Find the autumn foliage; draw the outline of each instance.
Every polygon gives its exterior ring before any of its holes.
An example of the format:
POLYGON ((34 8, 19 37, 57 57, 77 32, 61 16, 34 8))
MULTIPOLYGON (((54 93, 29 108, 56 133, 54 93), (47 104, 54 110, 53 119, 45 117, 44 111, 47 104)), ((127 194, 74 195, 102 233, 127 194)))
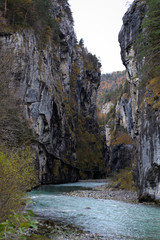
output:
POLYGON ((112 139, 112 145, 127 144, 133 144, 133 142, 131 138, 128 133, 118 132, 117 136, 112 139))
POLYGON ((152 109, 156 109, 160 108, 160 78, 158 77, 151 79, 148 85, 147 84, 147 89, 145 94, 146 98, 145 99, 148 105, 150 105, 154 108, 152 109))
POLYGON ((6 218, 9 214, 11 209, 15 210, 19 209, 22 205, 23 201, 22 197, 24 197, 26 191, 30 189, 31 187, 35 186, 36 180, 34 156, 32 151, 31 148, 27 147, 26 149, 15 149, 8 151, 4 146, 2 147, 1 145, 0 150, 0 221, 6 218))
MULTIPOLYGON (((106 99, 109 93, 111 96, 113 92, 114 91, 122 86, 126 80, 126 71, 119 71, 117 72, 116 72, 104 74, 101 76, 101 80, 100 85, 98 90, 97 103, 97 104, 99 107, 106 102, 108 101, 106 99)), ((112 97, 114 97, 113 95, 112 97)))

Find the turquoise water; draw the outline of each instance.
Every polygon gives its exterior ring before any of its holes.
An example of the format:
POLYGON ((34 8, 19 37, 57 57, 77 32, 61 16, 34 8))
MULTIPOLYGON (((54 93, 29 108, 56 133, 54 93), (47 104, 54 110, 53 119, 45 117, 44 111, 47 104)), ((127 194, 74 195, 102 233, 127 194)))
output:
POLYGON ((86 231, 89 231, 93 233, 97 233, 111 240, 160 240, 160 208, 155 206, 151 206, 139 204, 131 204, 123 202, 111 200, 104 200, 88 198, 73 197, 64 195, 64 193, 69 191, 76 190, 93 187, 97 185, 102 185, 99 183, 74 183, 72 184, 66 184, 54 185, 42 186, 35 190, 31 192, 31 196, 33 200, 32 210, 38 215, 58 221, 66 224, 70 224, 86 231))

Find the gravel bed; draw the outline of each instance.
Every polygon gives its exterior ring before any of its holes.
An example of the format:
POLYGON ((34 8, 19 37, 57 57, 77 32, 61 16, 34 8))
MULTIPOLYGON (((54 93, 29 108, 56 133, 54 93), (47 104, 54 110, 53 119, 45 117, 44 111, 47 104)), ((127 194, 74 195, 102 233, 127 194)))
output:
POLYGON ((75 191, 68 193, 66 193, 66 195, 73 196, 82 197, 86 197, 98 199, 105 199, 114 200, 130 202, 134 202, 134 203, 138 202, 138 196, 136 192, 134 192, 126 190, 121 190, 109 189, 104 186, 99 186, 101 187, 97 187, 92 190, 75 191))
POLYGON ((134 192, 120 190, 114 191, 96 191, 89 190, 85 191, 75 191, 68 193, 67 194, 67 195, 72 196, 85 197, 89 197, 97 199, 108 199, 122 201, 136 202, 138 201, 137 194, 134 192))

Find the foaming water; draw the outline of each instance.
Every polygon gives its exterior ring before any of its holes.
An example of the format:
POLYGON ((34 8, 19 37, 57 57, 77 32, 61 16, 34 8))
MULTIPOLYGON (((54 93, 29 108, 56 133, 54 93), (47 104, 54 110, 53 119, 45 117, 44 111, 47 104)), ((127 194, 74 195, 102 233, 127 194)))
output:
POLYGON ((93 233, 97 233, 106 237, 112 240, 160 240, 160 208, 155 206, 151 206, 139 204, 131 204, 123 202, 111 200, 104 200, 88 198, 84 198, 68 196, 64 195, 63 193, 70 191, 79 189, 90 188, 98 185, 102 185, 102 183, 75 183, 71 184, 66 184, 54 185, 42 186, 35 190, 31 192, 31 196, 33 200, 32 210, 37 214, 44 217, 59 221, 65 224, 70 224, 86 231, 89 231, 93 233))

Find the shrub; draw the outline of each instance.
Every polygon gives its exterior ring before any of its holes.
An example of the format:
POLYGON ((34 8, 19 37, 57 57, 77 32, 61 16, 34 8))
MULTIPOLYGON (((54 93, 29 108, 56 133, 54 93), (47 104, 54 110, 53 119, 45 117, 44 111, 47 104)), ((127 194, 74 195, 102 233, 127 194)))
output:
POLYGON ((114 181, 113 186, 117 184, 118 183, 119 183, 119 187, 122 189, 129 190, 136 190, 135 187, 134 185, 133 187, 133 179, 132 170, 129 168, 124 168, 126 169, 121 169, 119 172, 114 174, 113 181, 114 181))
POLYGON ((35 186, 37 182, 36 183, 37 179, 35 169, 35 161, 33 153, 30 147, 28 147, 25 149, 14 149, 9 151, 2 146, 1 145, 0 152, 0 206, 0 221, 1 221, 6 218, 9 214, 10 210, 15 210, 19 209, 22 205, 25 192, 35 186))
POLYGON ((127 144, 133 144, 133 142, 131 138, 128 134, 129 133, 118 132, 117 136, 115 138, 114 137, 112 141, 112 145, 127 144))
POLYGON ((158 77, 151 79, 149 83, 146 88, 147 88, 147 89, 145 93, 146 98, 145 99, 148 105, 153 105, 153 109, 157 109, 159 107, 160 93, 160 78, 158 77))
POLYGON ((0 239, 4 240, 8 239, 6 240, 20 239, 20 240, 24 239, 24 240, 26 239, 25 232, 26 229, 32 228, 36 230, 37 230, 37 224, 38 222, 33 219, 33 212, 30 210, 28 210, 27 213, 22 214, 20 213, 15 213, 13 210, 11 215, 9 215, 8 219, 5 221, 0 223, 0 239))

